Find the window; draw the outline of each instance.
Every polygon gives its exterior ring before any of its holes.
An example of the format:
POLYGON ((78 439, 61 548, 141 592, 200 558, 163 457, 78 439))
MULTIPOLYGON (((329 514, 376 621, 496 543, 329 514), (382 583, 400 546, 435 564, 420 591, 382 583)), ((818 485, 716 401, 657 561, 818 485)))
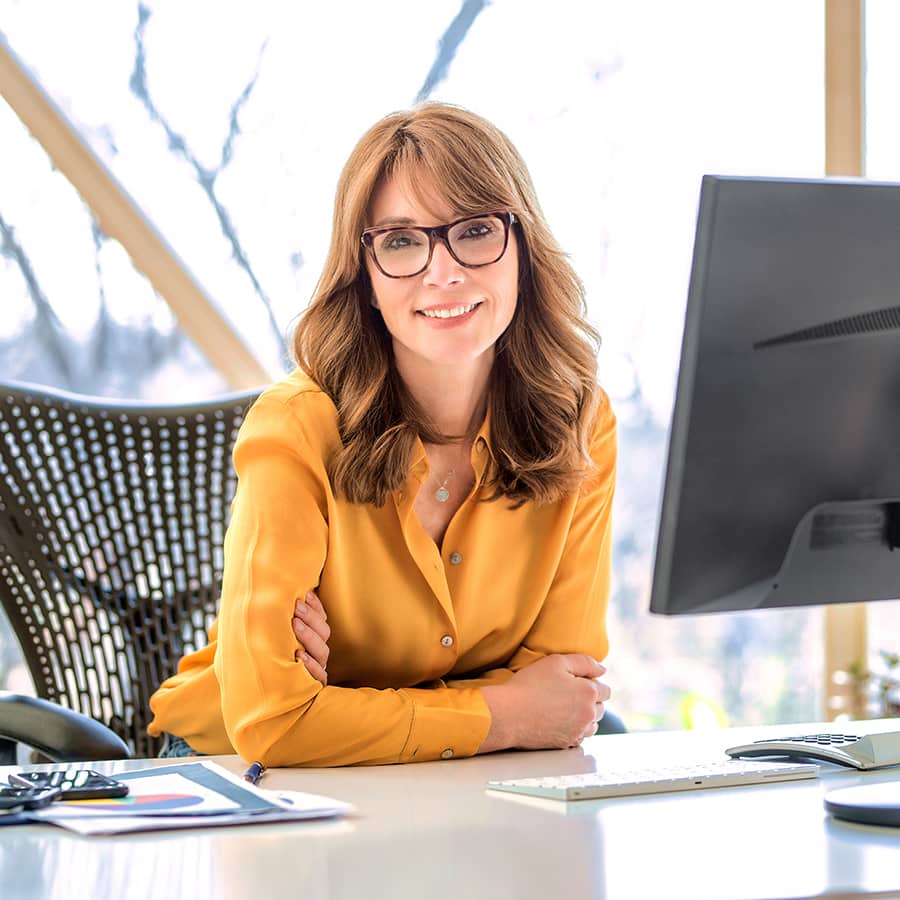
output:
MULTIPOLYGON (((896 86, 900 77, 900 63, 891 45, 891 39, 900 27, 900 6, 884 0, 867 0, 865 8, 865 59, 866 75, 865 98, 865 173, 868 178, 887 181, 900 181, 900 131, 895 112, 896 86)), ((885 673, 887 669, 880 652, 900 654, 900 602, 870 603, 868 611, 869 668, 876 673, 885 673)), ((873 695, 873 711, 881 711, 874 694, 873 695)), ((895 690, 894 699, 899 699, 895 690)))
MULTIPOLYGON (((58 0, 49 4, 7 3, 3 26, 11 46, 170 244, 273 376, 289 365, 279 342, 311 294, 328 243, 333 191, 339 168, 358 136, 375 118, 425 95, 470 106, 507 131, 530 165, 546 214, 587 285, 592 318, 605 338, 599 365, 619 417, 621 466, 617 502, 610 669, 616 708, 636 727, 672 727, 726 719, 733 724, 818 718, 822 620, 818 611, 786 611, 675 620, 649 619, 647 605, 657 513, 700 180, 704 172, 819 176, 823 171, 823 25, 821 0, 720 3, 710 0, 527 4, 506 0, 443 0, 406 7, 386 23, 383 8, 360 3, 234 6, 148 2, 136 7, 95 0, 73 6, 58 0)), ((2 258, 0 290, 16 311, 0 324, 1 374, 65 385, 77 391, 165 398, 216 393, 225 386, 118 244, 103 235, 84 205, 7 107, 0 104, 2 258)))

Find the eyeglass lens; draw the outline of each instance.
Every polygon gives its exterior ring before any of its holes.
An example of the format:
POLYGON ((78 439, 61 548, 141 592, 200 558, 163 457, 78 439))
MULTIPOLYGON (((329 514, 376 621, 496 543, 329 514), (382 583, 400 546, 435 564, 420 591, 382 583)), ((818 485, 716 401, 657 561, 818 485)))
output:
MULTIPOLYGON (((461 264, 473 266, 485 265, 498 261, 504 252, 508 222, 502 215, 489 214, 463 220, 454 224, 446 234, 451 252, 461 264)), ((404 276, 414 274, 424 269, 428 261, 430 245, 428 232, 417 228, 397 228, 377 235, 372 243, 377 262, 384 272, 396 276, 404 276)))

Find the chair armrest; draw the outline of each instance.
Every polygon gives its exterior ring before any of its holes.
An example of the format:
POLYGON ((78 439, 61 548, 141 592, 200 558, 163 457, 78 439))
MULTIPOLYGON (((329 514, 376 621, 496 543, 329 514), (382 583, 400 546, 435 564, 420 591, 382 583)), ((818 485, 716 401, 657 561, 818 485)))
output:
POLYGON ((0 692, 0 738, 6 738, 29 745, 56 762, 75 762, 120 759, 128 759, 131 755, 124 741, 104 725, 85 715, 43 699, 7 692, 0 692))
POLYGON ((598 723, 597 729, 595 735, 627 733, 627 729, 622 720, 614 713, 607 708, 603 716, 598 723))

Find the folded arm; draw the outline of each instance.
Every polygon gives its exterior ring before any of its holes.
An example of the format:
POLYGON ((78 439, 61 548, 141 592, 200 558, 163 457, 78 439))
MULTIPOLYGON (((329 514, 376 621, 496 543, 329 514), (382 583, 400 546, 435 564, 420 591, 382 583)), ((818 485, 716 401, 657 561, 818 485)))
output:
POLYGON ((323 685, 296 655, 299 637, 292 626, 295 600, 317 586, 328 548, 327 476, 297 423, 285 424, 293 414, 281 401, 264 397, 252 410, 234 455, 240 481, 226 543, 226 564, 215 665, 227 737, 241 755, 270 766, 372 764, 447 758, 511 746, 569 746, 587 733, 587 723, 599 718, 607 691, 594 680, 601 672, 596 662, 606 654, 604 619, 609 582, 609 511, 614 473, 614 433, 611 426, 603 431, 601 475, 577 500, 564 554, 545 606, 524 642, 506 665, 473 679, 458 679, 434 688, 382 689, 323 685), (572 707, 579 709, 566 730, 557 722, 543 735, 538 727, 548 715, 572 707), (534 663, 563 653, 563 662, 534 663))
POLYGON ((490 726, 490 712, 479 689, 384 689, 323 686, 295 655, 299 645, 291 624, 296 599, 317 586, 328 548, 327 477, 319 453, 313 452, 291 410, 277 398, 263 398, 252 408, 234 453, 239 482, 226 542, 226 560, 215 664, 225 728, 232 746, 243 756, 273 766, 307 765, 312 766, 399 762, 474 754, 490 726))
POLYGON ((602 409, 590 451, 597 468, 576 501, 565 547, 552 585, 540 613, 525 639, 504 667, 492 669, 471 680, 449 681, 448 686, 481 687, 492 714, 491 728, 478 752, 487 752, 508 747, 537 748, 570 746, 594 733, 610 694, 609 688, 597 680, 606 670, 598 661, 605 659, 609 647, 605 623, 610 586, 612 536, 611 511, 615 480, 616 441, 615 421, 607 404, 602 409))

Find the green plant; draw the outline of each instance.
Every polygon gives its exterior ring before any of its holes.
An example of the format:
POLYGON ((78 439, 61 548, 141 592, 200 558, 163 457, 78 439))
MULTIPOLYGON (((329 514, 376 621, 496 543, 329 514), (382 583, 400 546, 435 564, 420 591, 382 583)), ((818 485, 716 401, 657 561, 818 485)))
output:
POLYGON ((870 671, 858 662, 851 666, 848 673, 853 682, 870 695, 870 710, 875 718, 883 718, 900 717, 900 653, 880 649, 879 654, 882 664, 878 671, 870 671))

